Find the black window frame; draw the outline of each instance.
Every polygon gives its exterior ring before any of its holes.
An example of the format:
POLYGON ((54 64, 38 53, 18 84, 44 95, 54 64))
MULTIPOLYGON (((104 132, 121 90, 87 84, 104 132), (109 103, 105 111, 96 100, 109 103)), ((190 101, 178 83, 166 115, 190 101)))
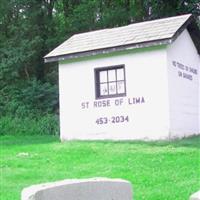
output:
POLYGON ((95 98, 98 99, 103 99, 110 98, 121 97, 126 96, 126 79, 125 66, 124 64, 120 64, 120 65, 109 66, 96 68, 94 69, 95 85, 95 98), (108 84, 108 95, 101 95, 101 92, 100 85, 104 83, 100 83, 100 72, 103 72, 101 71, 106 71, 107 73, 107 82, 106 80, 105 84, 108 84), (117 89, 117 85, 116 87, 116 94, 109 94, 109 83, 115 83, 117 84, 117 82, 123 82, 124 84, 124 93, 118 93, 117 89), (116 70, 115 71, 116 80, 114 81, 109 81, 108 78, 108 72, 112 70, 116 70), (123 69, 123 80, 118 80, 117 77, 117 69, 123 69))

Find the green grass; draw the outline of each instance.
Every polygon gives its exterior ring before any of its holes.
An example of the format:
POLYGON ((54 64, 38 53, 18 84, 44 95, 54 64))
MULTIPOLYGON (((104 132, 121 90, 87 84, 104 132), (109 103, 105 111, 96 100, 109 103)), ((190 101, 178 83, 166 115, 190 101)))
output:
POLYGON ((91 142, 87 141, 85 142, 75 141, 60 143, 58 138, 54 136, 1 136, 0 139, 0 192, 0 200, 15 200, 20 199, 20 193, 23 188, 34 184, 65 179, 78 178, 100 177, 121 178, 126 179, 132 182, 134 193, 134 200, 188 200, 190 194, 200 189, 200 137, 196 137, 170 142, 141 142, 137 141, 133 142, 113 142, 109 141, 91 142))

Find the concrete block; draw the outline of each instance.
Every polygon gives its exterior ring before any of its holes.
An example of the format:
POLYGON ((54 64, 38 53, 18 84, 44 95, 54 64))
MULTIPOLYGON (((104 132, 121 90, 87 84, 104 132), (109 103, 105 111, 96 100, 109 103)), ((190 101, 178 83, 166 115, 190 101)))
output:
POLYGON ((200 191, 197 192, 191 195, 189 200, 200 200, 200 191))
POLYGON ((22 189, 21 200, 132 200, 132 187, 130 182, 120 179, 95 178, 90 179, 78 179, 66 180, 55 182, 35 185, 22 189))

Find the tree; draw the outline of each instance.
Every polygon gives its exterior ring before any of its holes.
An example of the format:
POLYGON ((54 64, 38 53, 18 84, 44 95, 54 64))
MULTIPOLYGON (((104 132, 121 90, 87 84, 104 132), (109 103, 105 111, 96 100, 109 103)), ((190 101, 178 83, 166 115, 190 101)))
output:
POLYGON ((43 61, 43 56, 72 35, 76 33, 85 32, 98 29, 116 27, 131 23, 177 15, 188 13, 192 13, 197 19, 200 14, 200 5, 199 0, 107 0, 17 0, 1 0, 0 3, 0 114, 5 113, 10 109, 9 113, 15 113, 19 106, 25 106, 27 110, 41 110, 41 112, 53 112, 53 109, 47 109, 46 104, 51 108, 58 104, 58 99, 56 91, 57 85, 57 68, 55 63, 46 65, 43 61), (26 95, 33 99, 26 98, 26 95))
MULTIPOLYGON (((45 71, 46 67, 43 61, 43 56, 55 45, 53 40, 51 38, 55 35, 53 23, 53 5, 54 1, 36 0, 21 0, 15 1, 11 0, 7 1, 0 2, 0 11, 2 11, 0 17, 0 24, 1 32, 0 39, 1 43, 0 50, 1 54, 0 55, 1 60, 0 65, 0 102, 1 108, 5 110, 6 105, 20 105, 20 101, 28 106, 28 102, 25 102, 23 98, 17 103, 15 102, 19 99, 19 90, 28 85, 28 82, 38 80, 38 84, 42 87, 41 82, 45 85, 47 80, 46 71, 50 74, 49 69, 45 71)), ((52 83, 52 88, 56 88, 53 85, 52 83)), ((33 107, 37 107, 36 103, 33 107)), ((1 114, 5 112, 0 111, 1 114)), ((16 106, 12 106, 17 109, 16 106)), ((55 97, 56 99, 56 92, 55 97)))

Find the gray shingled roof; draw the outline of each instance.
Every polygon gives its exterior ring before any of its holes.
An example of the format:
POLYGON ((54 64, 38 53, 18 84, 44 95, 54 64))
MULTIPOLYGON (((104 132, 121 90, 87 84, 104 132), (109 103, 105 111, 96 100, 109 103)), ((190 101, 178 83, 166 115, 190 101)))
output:
POLYGON ((173 17, 150 21, 132 24, 126 26, 108 29, 106 29, 77 34, 74 35, 52 51, 44 57, 46 63, 47 62, 56 61, 71 58, 79 57, 87 55, 92 55, 126 49, 130 49, 161 44, 169 44, 183 31, 191 21, 192 15, 189 14, 173 17))

